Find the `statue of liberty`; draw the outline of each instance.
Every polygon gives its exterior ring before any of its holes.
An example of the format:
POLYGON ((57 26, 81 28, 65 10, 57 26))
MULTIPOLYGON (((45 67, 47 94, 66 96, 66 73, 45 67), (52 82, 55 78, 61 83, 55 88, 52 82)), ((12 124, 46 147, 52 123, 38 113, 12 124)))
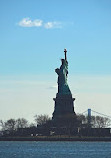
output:
POLYGON ((55 103, 55 105, 52 120, 53 118, 54 124, 54 126, 61 126, 59 127, 64 126, 69 127, 69 124, 72 124, 72 127, 76 126, 77 121, 76 120, 76 115, 74 111, 74 102, 75 98, 72 98, 72 95, 67 82, 68 72, 68 64, 67 57, 66 55, 67 51, 68 50, 64 49, 65 57, 65 59, 61 59, 61 63, 62 61, 60 68, 55 69, 56 74, 57 72, 58 78, 58 82, 57 80, 58 86, 58 93, 56 94, 56 98, 53 98, 53 99, 55 103))
POLYGON ((58 85, 58 94, 62 95, 67 94, 71 94, 71 92, 67 83, 68 69, 68 65, 67 56, 66 55, 67 51, 68 50, 64 49, 65 55, 65 59, 61 59, 62 64, 61 64, 60 68, 55 69, 55 71, 58 75, 58 83, 57 81, 58 85))

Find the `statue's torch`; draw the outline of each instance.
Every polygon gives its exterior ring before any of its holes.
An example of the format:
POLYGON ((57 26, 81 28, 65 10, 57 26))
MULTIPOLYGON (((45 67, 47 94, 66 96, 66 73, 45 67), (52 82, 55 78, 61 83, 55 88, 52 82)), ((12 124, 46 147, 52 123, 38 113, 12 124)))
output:
POLYGON ((67 56, 66 55, 67 51, 68 50, 64 49, 65 57, 66 62, 67 60, 67 56))

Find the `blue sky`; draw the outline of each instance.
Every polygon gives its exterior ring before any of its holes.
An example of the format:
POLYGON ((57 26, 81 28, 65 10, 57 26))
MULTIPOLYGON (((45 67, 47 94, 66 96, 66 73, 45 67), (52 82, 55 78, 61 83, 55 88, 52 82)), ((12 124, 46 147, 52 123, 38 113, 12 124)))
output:
POLYGON ((51 115, 54 107, 52 98, 54 97, 57 91, 56 87, 57 77, 54 71, 54 69, 60 66, 60 58, 64 57, 64 48, 67 48, 68 52, 67 54, 69 63, 69 77, 68 81, 72 92, 77 99, 75 108, 77 112, 81 112, 85 110, 89 107, 106 114, 111 115, 109 111, 111 103, 110 99, 111 95, 111 61, 110 63, 111 55, 111 1, 109 0, 60 0, 9 0, 0 0, 0 18, 1 22, 0 27, 0 82, 0 107, 1 105, 0 119, 6 119, 12 117, 26 117, 31 120, 34 114, 47 113, 51 115), (102 97, 104 100, 100 101, 102 97), (5 109, 9 106, 8 110, 5 109), (18 108, 18 114, 16 111, 18 108), (4 115, 6 111, 7 115, 4 115))

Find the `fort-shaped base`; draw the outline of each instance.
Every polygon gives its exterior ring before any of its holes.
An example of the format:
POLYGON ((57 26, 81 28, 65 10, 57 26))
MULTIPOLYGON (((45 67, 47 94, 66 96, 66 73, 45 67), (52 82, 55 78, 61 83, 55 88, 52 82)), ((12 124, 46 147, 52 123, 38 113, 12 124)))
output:
POLYGON ((76 115, 74 111, 74 102, 75 98, 74 97, 73 99, 71 94, 69 95, 63 95, 57 94, 56 98, 52 99, 55 101, 55 108, 53 114, 52 120, 57 124, 65 125, 66 123, 67 125, 72 122, 73 122, 74 125, 74 121, 76 124, 76 115))

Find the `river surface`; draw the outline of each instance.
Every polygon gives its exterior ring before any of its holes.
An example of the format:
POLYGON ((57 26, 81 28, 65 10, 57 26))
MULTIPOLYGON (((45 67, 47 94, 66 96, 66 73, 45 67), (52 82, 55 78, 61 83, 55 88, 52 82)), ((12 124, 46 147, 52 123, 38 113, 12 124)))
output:
POLYGON ((1 141, 0 144, 0 158, 111 158, 111 142, 63 142, 33 142, 35 141, 29 142, 19 142, 7 141, 5 142, 1 141))

